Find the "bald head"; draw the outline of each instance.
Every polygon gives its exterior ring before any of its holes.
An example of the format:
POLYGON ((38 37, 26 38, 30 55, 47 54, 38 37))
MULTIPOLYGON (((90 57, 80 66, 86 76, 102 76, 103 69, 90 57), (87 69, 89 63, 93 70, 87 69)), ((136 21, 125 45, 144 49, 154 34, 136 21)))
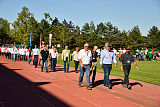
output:
POLYGON ((105 43, 105 48, 108 50, 109 43, 105 43))

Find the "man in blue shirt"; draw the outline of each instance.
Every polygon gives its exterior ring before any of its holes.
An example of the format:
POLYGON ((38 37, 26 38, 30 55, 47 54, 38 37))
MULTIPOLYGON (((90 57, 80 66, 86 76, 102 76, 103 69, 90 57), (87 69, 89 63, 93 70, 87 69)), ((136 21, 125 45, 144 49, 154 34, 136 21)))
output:
POLYGON ((115 54, 112 52, 111 51, 112 45, 108 46, 110 45, 107 43, 105 44, 105 48, 106 49, 102 50, 101 54, 100 65, 101 69, 103 66, 104 74, 104 86, 110 88, 108 89, 112 89, 112 85, 110 83, 109 77, 111 69, 112 69, 112 60, 114 63, 116 68, 117 66, 117 62, 115 54))

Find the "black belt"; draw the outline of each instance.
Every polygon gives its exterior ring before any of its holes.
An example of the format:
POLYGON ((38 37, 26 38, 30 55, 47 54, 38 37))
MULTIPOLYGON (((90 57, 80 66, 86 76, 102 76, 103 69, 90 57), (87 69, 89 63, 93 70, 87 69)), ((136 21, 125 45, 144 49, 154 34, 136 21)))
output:
POLYGON ((82 64, 85 66, 91 65, 89 64, 82 64))

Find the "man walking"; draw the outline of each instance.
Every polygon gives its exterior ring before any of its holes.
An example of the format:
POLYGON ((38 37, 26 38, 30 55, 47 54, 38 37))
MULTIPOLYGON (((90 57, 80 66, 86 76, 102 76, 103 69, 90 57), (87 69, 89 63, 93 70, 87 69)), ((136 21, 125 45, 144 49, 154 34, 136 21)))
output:
POLYGON ((58 60, 58 52, 57 52, 55 47, 53 45, 51 50, 50 48, 51 63, 51 68, 54 72, 55 71, 56 63, 58 60))
POLYGON ((32 50, 34 58, 34 63, 36 69, 37 67, 38 61, 39 49, 38 50, 37 45, 34 46, 36 47, 32 50))
POLYGON ((47 63, 48 65, 49 52, 46 48, 45 44, 43 47, 43 49, 40 53, 41 63, 41 72, 43 72, 44 63, 45 63, 46 71, 47 72, 48 72, 48 68, 47 63))
POLYGON ((111 51, 112 46, 110 44, 110 47, 108 43, 105 44, 105 48, 106 49, 102 50, 101 54, 100 67, 102 68, 103 66, 104 74, 104 86, 110 88, 108 89, 112 89, 112 86, 110 82, 109 77, 112 67, 112 60, 114 62, 115 66, 116 67, 117 67, 117 63, 115 54, 112 52, 111 51))
POLYGON ((126 47, 126 53, 122 54, 120 61, 120 67, 122 72, 123 70, 125 77, 124 78, 123 87, 125 87, 129 89, 131 89, 131 85, 129 83, 129 75, 131 67, 131 63, 134 62, 134 64, 136 67, 137 71, 139 71, 138 65, 137 65, 133 56, 130 52, 130 48, 128 47, 126 47), (123 68, 122 66, 123 64, 123 68))
POLYGON ((79 47, 76 47, 76 51, 73 52, 73 58, 74 56, 73 60, 74 58, 75 68, 75 73, 78 73, 77 69, 78 69, 79 62, 78 55, 79 51, 79 47))
POLYGON ((80 64, 80 71, 79 82, 79 86, 80 88, 83 80, 84 72, 86 72, 87 87, 88 91, 89 90, 93 89, 90 87, 90 66, 91 56, 91 52, 92 51, 88 50, 89 44, 87 43, 84 44, 84 49, 80 50, 78 57, 80 64))
POLYGON ((96 51, 98 47, 96 46, 95 45, 92 51, 92 56, 91 60, 92 58, 91 62, 90 75, 90 77, 93 71, 92 82, 92 86, 94 86, 94 84, 96 73, 97 63, 98 53, 96 51))
POLYGON ((66 62, 67 64, 67 73, 69 73, 69 68, 70 54, 70 50, 68 50, 68 46, 65 46, 65 48, 62 52, 62 56, 61 57, 63 62, 64 60, 64 71, 66 74, 66 62))

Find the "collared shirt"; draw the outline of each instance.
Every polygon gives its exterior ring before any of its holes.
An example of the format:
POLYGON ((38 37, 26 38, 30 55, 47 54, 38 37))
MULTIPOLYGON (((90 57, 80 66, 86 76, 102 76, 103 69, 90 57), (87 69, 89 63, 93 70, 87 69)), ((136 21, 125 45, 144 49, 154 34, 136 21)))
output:
POLYGON ((22 47, 21 51, 21 55, 25 55, 26 53, 26 49, 23 49, 22 47))
POLYGON ((1 52, 5 52, 5 48, 3 46, 1 49, 1 52))
POLYGON ((11 48, 8 48, 8 52, 11 53, 11 48))
POLYGON ((50 52, 49 52, 51 56, 51 58, 57 58, 58 54, 57 50, 55 53, 52 48, 51 50, 50 48, 50 52))
POLYGON ((117 62, 115 54, 113 52, 109 52, 109 51, 105 49, 101 51, 101 57, 100 55, 101 59, 100 62, 100 66, 102 66, 102 64, 112 64, 112 60, 116 65, 117 63, 117 62))
POLYGON ((38 48, 34 48, 33 50, 32 48, 33 55, 39 55, 39 49, 38 48))
POLYGON ((91 52, 92 51, 88 50, 87 51, 83 49, 81 49, 78 55, 78 59, 81 59, 82 63, 83 64, 87 64, 85 65, 90 64, 91 58, 92 57, 91 52))
POLYGON ((11 48, 11 54, 17 54, 18 50, 17 48, 11 48))
POLYGON ((78 54, 75 50, 73 53, 74 59, 74 61, 79 61, 78 56, 78 54))
POLYGON ((68 50, 66 50, 66 57, 70 56, 68 54, 68 50))
POLYGON ((127 65, 131 66, 131 62, 134 62, 135 60, 132 54, 129 54, 125 53, 123 54, 122 55, 120 61, 120 63, 121 61, 123 65, 127 65))

